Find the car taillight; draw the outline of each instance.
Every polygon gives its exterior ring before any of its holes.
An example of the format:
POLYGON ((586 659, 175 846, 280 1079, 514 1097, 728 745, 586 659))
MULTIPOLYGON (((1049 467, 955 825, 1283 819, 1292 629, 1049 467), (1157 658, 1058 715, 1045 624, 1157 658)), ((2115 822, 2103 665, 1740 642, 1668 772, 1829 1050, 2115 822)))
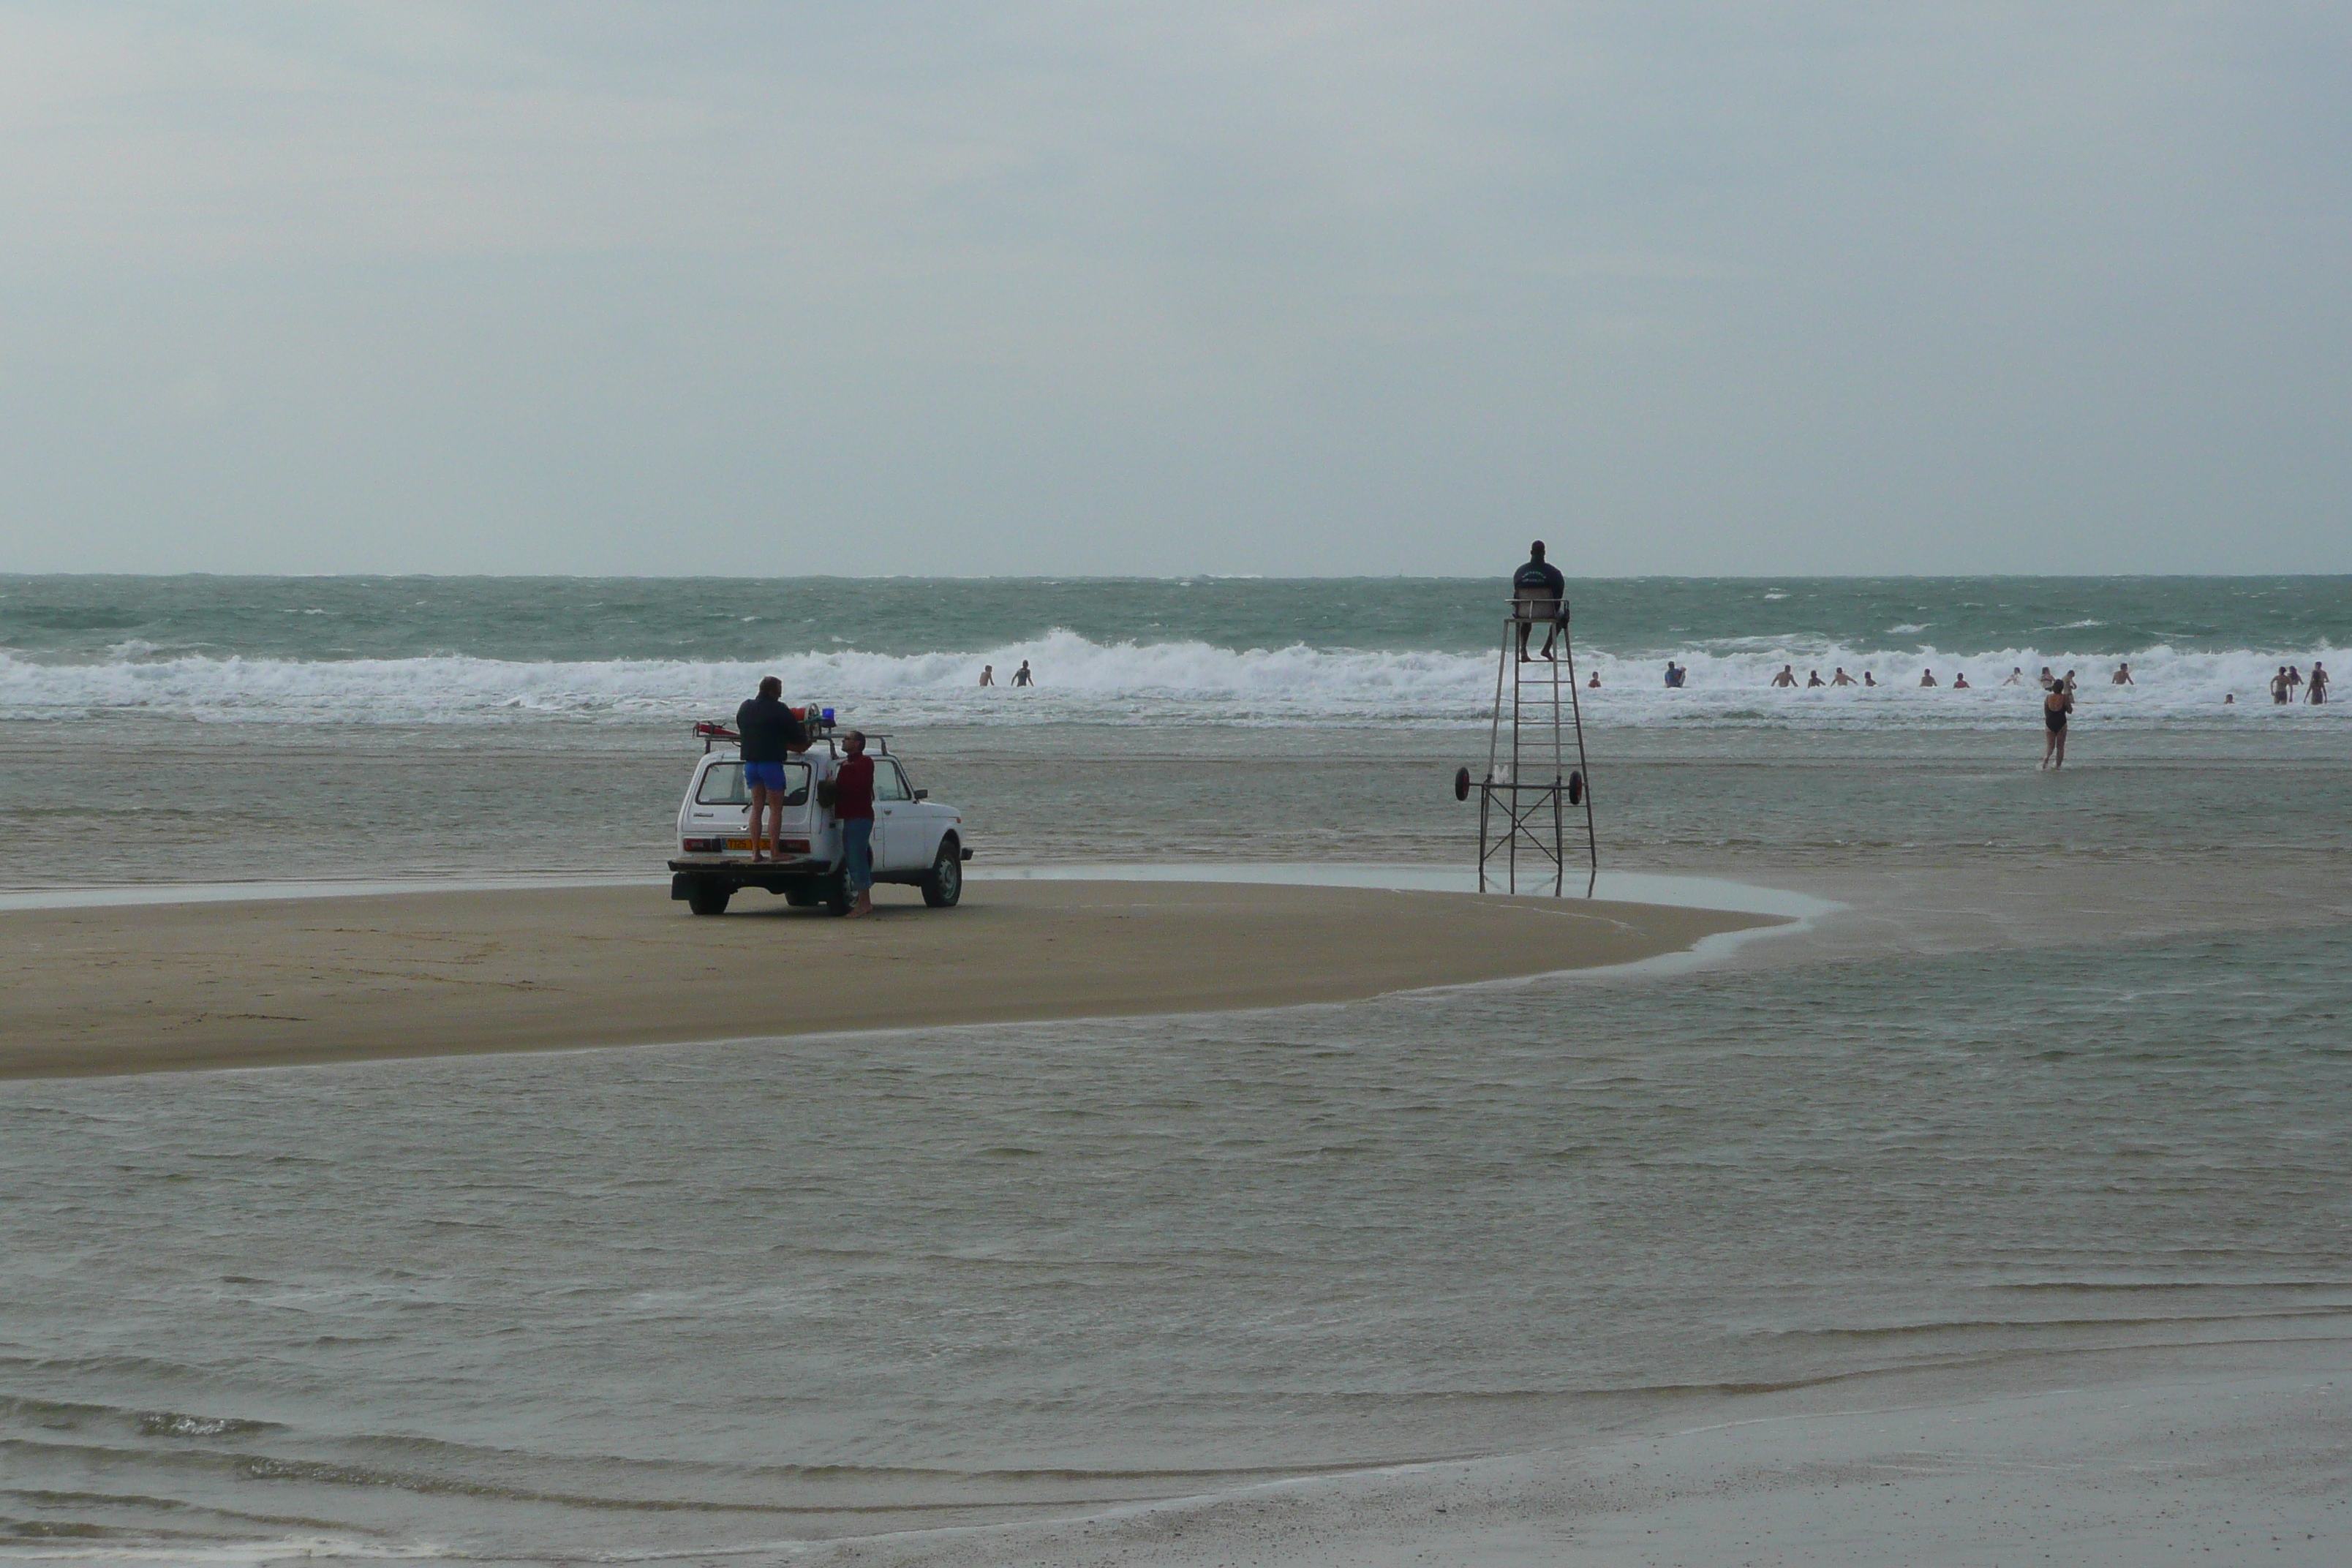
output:
POLYGON ((683 849, 687 852, 715 852, 723 848, 723 841, 718 838, 701 837, 688 837, 682 840, 683 849))

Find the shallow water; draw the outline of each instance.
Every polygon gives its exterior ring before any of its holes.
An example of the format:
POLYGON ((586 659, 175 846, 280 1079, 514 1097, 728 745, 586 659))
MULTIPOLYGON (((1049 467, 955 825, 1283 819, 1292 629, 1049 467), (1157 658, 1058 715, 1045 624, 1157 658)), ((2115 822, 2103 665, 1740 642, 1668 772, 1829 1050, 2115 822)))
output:
MULTIPOLYGON (((791 1554, 778 1542, 1004 1519, 1395 1460, 1523 1451, 1707 1414, 1733 1390, 1920 1373, 2028 1386, 2055 1352, 2072 1380, 2222 1342, 2341 1359, 2352 1293, 2352 731, 2334 710, 2189 712, 2186 683, 2135 705, 2088 703, 2063 775, 2041 774, 2031 712, 1854 704, 1840 721, 1720 693, 1688 724, 1604 706, 1590 738, 1604 869, 1745 879, 1838 899, 1850 908, 1698 973, 1556 979, 1273 1013, 0 1087, 0 1558, 60 1540, 101 1555, 427 1550, 530 1560, 741 1548, 751 1563, 791 1554)), ((677 721, 741 672, 707 666, 647 705, 360 707, 346 661, 414 651, 246 647, 234 679, 185 650, 68 645, 140 630, 63 625, 10 678, 130 683, 0 722, 0 887, 656 874, 694 743, 677 721)), ((1474 655, 1395 621, 1395 605, 1350 626, 1391 673, 1327 646, 1285 668, 1356 685, 1248 706, 1230 682, 973 714, 914 646, 864 669, 919 783, 964 808, 982 867, 1336 863, 1420 879, 1466 868, 1475 821, 1448 784, 1485 744, 1442 662, 1474 655)), ((2342 596, 2210 583, 2137 594, 2131 633, 2252 649, 2264 615, 2326 636, 2342 596), (2252 619, 2230 624, 2207 601, 2244 593, 2252 619)), ((1237 658, 1279 608, 1261 586, 1170 631, 1237 658)), ((1792 604, 1747 584, 1709 645, 1730 661, 1792 604)), ((1866 585, 1806 612, 1854 624, 1894 612, 1866 585)), ((1628 658, 1676 622, 1652 605, 1622 629, 1628 658)), ((649 657, 627 634, 571 660, 649 657)))
MULTIPOLYGON (((459 877, 525 871, 656 876, 672 848, 673 819, 699 743, 672 725, 576 724, 490 737, 454 728, 266 731, 118 718, 81 728, 66 745, 45 726, 0 727, 0 888, 330 878, 459 877)), ((1713 741, 1595 728, 1591 761, 1603 868, 1764 878, 1931 866, 2005 867, 2025 876, 2119 865, 2184 867, 2223 882, 2337 867, 2352 848, 2352 731, 2236 739, 2170 732, 2078 736, 2064 775, 2038 774, 2039 739, 2020 730, 1939 734, 1778 732, 1713 741)), ((961 808, 982 867, 1060 861, 1288 861, 1470 865, 1476 810, 1452 798, 1454 769, 1485 760, 1485 735, 1469 729, 1255 731, 1203 725, 1161 735, 1095 725, 908 729, 894 742, 918 784, 961 808)))
POLYGON ((1655 984, 1562 981, 1276 1014, 1 1087, 13 1291, 1 1323, 11 1514, 28 1522, 240 1536, 263 1514, 352 1535, 530 1555, 905 1527, 942 1508, 1197 1491, 1237 1472, 1362 1465, 1560 1442, 1706 1391, 2073 1348, 2344 1334, 2352 1317, 2352 995, 2334 933, 1931 960, 1905 970, 1824 964, 1655 984))

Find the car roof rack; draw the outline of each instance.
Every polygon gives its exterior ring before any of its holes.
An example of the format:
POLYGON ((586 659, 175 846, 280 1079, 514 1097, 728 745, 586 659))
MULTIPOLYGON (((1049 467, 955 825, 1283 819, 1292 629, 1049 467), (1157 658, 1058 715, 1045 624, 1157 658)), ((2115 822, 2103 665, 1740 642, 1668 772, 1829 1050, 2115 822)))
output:
MULTIPOLYGON (((707 721, 695 722, 694 734, 703 742, 703 751, 706 755, 718 744, 740 744, 740 735, 723 722, 707 721)), ((846 729, 837 724, 814 732, 811 737, 811 748, 822 742, 826 748, 828 755, 837 758, 841 753, 838 743, 839 736, 847 732, 846 729)), ((887 732, 865 731, 865 737, 875 755, 890 755, 887 732)))

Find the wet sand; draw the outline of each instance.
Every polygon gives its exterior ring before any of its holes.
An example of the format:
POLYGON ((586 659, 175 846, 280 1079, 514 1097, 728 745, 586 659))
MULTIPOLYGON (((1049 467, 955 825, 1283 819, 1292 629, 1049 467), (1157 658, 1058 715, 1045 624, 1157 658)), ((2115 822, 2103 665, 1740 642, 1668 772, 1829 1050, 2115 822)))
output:
POLYGON ((51 1077, 310 1063, 1332 1003, 1403 990, 1631 963, 1686 950, 1710 935, 1781 923, 1768 916, 1635 904, 1307 887, 1104 881, 973 884, 956 910, 928 910, 910 889, 878 889, 877 919, 850 922, 747 892, 725 918, 694 919, 659 886, 470 891, 0 912, 0 1078, 51 1077))

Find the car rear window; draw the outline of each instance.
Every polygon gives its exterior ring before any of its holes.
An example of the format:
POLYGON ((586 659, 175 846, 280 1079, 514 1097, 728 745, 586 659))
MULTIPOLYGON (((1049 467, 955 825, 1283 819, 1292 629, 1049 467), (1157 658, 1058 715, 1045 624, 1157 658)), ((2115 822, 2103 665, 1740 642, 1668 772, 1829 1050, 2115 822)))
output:
MULTIPOLYGON (((695 797, 697 804, 740 805, 749 804, 740 763, 724 762, 712 764, 702 777, 695 797)), ((789 762, 782 764, 785 783, 784 805, 803 805, 808 798, 810 770, 805 763, 789 762)))

